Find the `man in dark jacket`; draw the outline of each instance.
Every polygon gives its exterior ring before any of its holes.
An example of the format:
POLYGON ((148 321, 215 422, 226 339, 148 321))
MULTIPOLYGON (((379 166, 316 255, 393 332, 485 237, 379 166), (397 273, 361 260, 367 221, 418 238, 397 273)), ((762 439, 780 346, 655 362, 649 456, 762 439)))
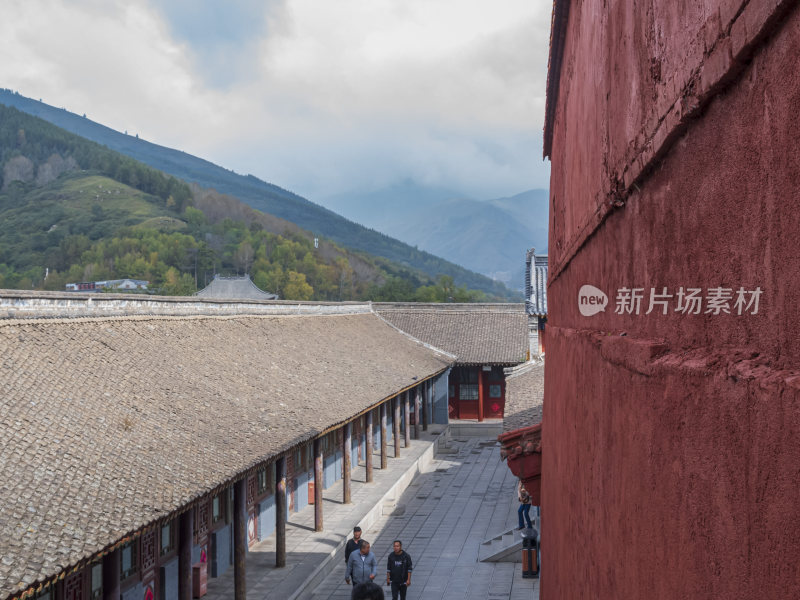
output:
POLYGON ((345 562, 346 564, 351 553, 359 548, 360 540, 362 531, 360 527, 356 526, 353 530, 353 538, 347 541, 345 548, 345 562))
POLYGON ((411 582, 412 560, 409 554, 402 550, 402 542, 396 539, 393 544, 393 553, 389 553, 387 564, 387 585, 391 584, 392 596, 392 600, 398 600, 398 595, 401 600, 406 600, 407 589, 411 582))

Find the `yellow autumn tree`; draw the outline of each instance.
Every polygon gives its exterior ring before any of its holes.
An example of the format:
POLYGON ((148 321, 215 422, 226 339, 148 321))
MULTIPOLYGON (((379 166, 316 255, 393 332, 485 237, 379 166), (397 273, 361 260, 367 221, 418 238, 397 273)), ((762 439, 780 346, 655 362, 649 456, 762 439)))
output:
POLYGON ((284 295, 285 299, 296 300, 311 300, 313 293, 313 287, 307 283, 305 275, 291 270, 287 274, 287 281, 284 287, 284 295))

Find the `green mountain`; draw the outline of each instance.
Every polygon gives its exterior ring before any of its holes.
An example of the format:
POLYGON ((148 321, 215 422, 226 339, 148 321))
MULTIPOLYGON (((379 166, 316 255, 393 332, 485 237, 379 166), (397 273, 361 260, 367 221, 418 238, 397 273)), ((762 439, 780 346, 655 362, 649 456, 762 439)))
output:
POLYGON ((383 258, 424 273, 433 279, 443 275, 452 278, 457 285, 483 291, 495 297, 511 298, 514 294, 502 284, 374 230, 355 223, 298 195, 250 175, 243 176, 186 153, 154 144, 116 131, 80 116, 19 95, 10 90, 0 90, 0 103, 39 117, 64 129, 96 142, 182 180, 235 197, 254 208, 291 222, 319 237, 325 237, 342 246, 383 258))
POLYGON ((250 273, 257 286, 289 299, 445 300, 451 296, 465 301, 487 299, 483 293, 455 286, 447 276, 434 280, 420 271, 360 252, 343 248, 324 238, 316 240, 312 234, 283 219, 257 211, 230 196, 188 184, 134 160, 15 109, 0 105, 0 287, 64 290, 64 283, 124 278, 147 279, 157 293, 188 294, 205 285, 215 273, 250 273))

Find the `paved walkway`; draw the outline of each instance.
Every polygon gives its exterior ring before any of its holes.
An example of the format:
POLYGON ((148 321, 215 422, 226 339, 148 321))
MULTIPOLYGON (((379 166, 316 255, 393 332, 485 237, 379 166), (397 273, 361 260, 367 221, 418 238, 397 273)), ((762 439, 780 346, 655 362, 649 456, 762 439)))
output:
MULTIPOLYGON (((451 439, 449 454, 438 454, 427 462, 442 426, 434 426, 418 440, 412 440, 410 449, 402 448, 400 459, 393 459, 393 446, 389 446, 388 470, 374 469, 374 483, 366 485, 364 464, 352 472, 352 504, 342 505, 341 481, 324 491, 325 511, 324 516, 325 532, 313 532, 314 514, 313 505, 291 515, 287 527, 287 567, 275 569, 275 535, 251 547, 247 561, 247 600, 349 599, 351 588, 344 583, 343 543, 356 523, 362 526, 365 536, 373 545, 380 567, 384 565, 393 540, 399 538, 414 560, 415 567, 408 599, 443 599, 538 600, 538 580, 522 579, 520 563, 477 563, 478 548, 481 541, 516 525, 515 479, 499 456, 499 448, 493 439, 469 438, 451 439), (428 465, 405 487, 421 462, 428 465), (396 505, 391 515, 383 515, 383 507, 396 505), (401 496, 390 491, 398 486, 406 490, 401 496)), ((233 566, 222 577, 209 579, 206 600, 230 600, 233 596, 233 566)), ((373 464, 380 466, 379 448, 373 464)), ((391 597, 389 588, 385 588, 387 599, 391 597)))
MULTIPOLYGON (((516 479, 499 457, 499 444, 476 437, 450 441, 457 454, 437 455, 428 473, 420 474, 401 497, 393 514, 382 517, 362 534, 370 542, 378 560, 380 584, 385 583, 385 564, 394 539, 400 539, 413 559, 414 569, 408 599, 440 600, 485 599, 498 600, 539 600, 539 579, 522 579, 521 563, 479 563, 477 559, 480 542, 517 525, 516 479)), ((344 564, 340 557, 336 571, 330 574, 311 596, 315 600, 349 599, 351 588, 343 582, 344 564)), ((390 588, 384 587, 387 599, 391 597, 390 588)))
MULTIPOLYGON (((324 578, 328 571, 323 568, 314 581, 315 571, 328 560, 338 568, 343 560, 340 548, 356 524, 364 522, 364 516, 370 513, 369 524, 379 517, 384 496, 405 476, 410 480, 418 463, 426 452, 431 456, 436 437, 445 427, 432 425, 427 432, 421 432, 420 440, 411 440, 410 448, 401 448, 399 459, 393 458, 393 444, 388 447, 388 469, 380 470, 380 448, 378 444, 374 458, 373 483, 365 484, 365 465, 353 470, 351 496, 352 504, 342 505, 342 484, 341 480, 323 492, 325 531, 318 533, 314 532, 314 506, 309 506, 291 515, 286 527, 287 565, 280 569, 275 567, 275 534, 250 548, 247 560, 247 600, 285 600, 310 596, 313 586, 324 578), (334 562, 331 557, 338 550, 339 554, 334 562), (302 591, 308 586, 308 592, 302 591)), ((209 578, 206 600, 230 600, 234 595, 234 570, 232 566, 219 578, 209 578)))

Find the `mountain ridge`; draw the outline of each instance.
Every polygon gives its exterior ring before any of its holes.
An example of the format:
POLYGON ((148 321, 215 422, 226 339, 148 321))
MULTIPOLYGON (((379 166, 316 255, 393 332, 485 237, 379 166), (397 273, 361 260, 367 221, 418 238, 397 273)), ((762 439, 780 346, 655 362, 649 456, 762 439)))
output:
POLYGON ((535 247, 540 254, 547 250, 549 195, 548 190, 532 189, 512 196, 487 200, 477 200, 444 188, 429 187, 407 180, 384 188, 365 192, 343 193, 325 198, 324 202, 342 214, 421 249, 503 282, 513 288, 520 290, 524 287, 524 256, 528 248, 535 247))
POLYGON ((373 254, 422 271, 433 277, 443 275, 452 277, 456 284, 506 297, 513 295, 504 285, 427 252, 419 250, 382 233, 355 223, 322 206, 278 186, 261 180, 252 175, 240 175, 198 157, 119 132, 71 112, 26 97, 7 89, 0 91, 0 103, 41 118, 66 130, 103 145, 180 179, 233 196, 259 210, 293 222, 302 228, 326 237, 343 246, 373 254))

